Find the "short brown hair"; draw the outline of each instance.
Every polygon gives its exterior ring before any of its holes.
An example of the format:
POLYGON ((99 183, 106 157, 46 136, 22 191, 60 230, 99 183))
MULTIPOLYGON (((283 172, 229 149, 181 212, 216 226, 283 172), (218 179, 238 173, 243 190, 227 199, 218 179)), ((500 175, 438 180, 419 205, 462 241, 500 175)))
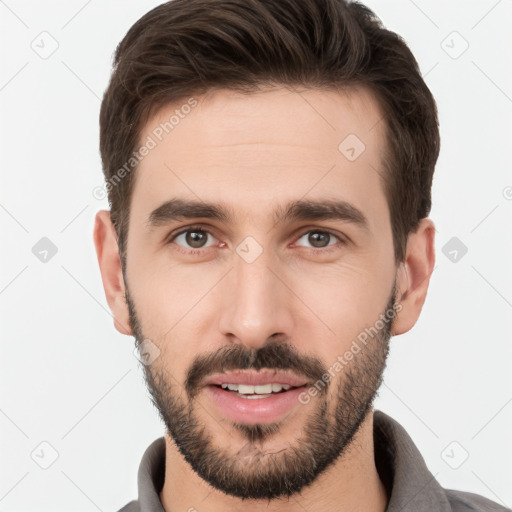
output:
POLYGON ((385 191, 390 211, 396 262, 404 261, 408 236, 430 212, 432 178, 440 147, 436 102, 422 78, 417 62, 405 42, 399 35, 384 28, 379 18, 362 3, 341 0, 172 0, 149 11, 132 26, 115 51, 113 72, 102 102, 100 116, 100 149, 104 173, 107 184, 111 218, 116 230, 120 255, 124 264, 130 203, 135 172, 126 172, 126 164, 138 144, 141 130, 152 115, 161 107, 216 88, 223 88, 249 93, 266 86, 299 86, 327 90, 360 85, 367 87, 374 93, 385 116, 387 149, 383 157, 385 191), (121 180, 118 172, 124 167, 121 180))

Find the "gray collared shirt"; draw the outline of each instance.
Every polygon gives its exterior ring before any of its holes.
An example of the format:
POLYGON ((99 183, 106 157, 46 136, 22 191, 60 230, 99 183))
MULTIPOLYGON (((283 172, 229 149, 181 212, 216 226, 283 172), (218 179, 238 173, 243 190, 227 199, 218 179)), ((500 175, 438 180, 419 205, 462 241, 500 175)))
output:
MULTIPOLYGON (((386 512, 467 512, 471 511, 492 512, 510 512, 512 510, 474 493, 442 488, 428 469, 421 454, 403 427, 388 415, 378 410, 374 410, 374 439, 376 467, 390 497, 386 512)), ((118 512, 165 512, 159 497, 159 493, 163 485, 165 469, 165 439, 161 437, 153 442, 144 453, 138 472, 138 500, 131 501, 118 512)))

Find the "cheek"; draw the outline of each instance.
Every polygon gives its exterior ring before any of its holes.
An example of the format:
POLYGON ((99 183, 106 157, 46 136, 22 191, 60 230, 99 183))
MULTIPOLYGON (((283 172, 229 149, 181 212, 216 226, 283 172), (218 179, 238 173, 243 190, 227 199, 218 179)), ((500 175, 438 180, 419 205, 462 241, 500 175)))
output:
POLYGON ((140 259, 137 263, 136 271, 129 277, 130 289, 136 305, 138 318, 141 323, 142 331, 145 337, 151 339, 158 347, 167 367, 180 376, 186 367, 185 361, 189 361, 192 355, 209 350, 208 341, 211 337, 205 330, 207 326, 204 321, 205 316, 217 306, 212 301, 214 296, 211 292, 223 274, 220 268, 208 270, 202 268, 201 272, 194 265, 184 266, 148 258, 147 263, 140 259))
POLYGON ((136 290, 141 308, 143 304, 147 318, 180 318, 214 285, 218 277, 220 270, 212 266, 205 266, 204 262, 199 265, 184 265, 177 262, 166 248, 161 249, 155 253, 141 249, 142 244, 133 244, 133 249, 128 267, 128 278, 131 289, 136 290))
POLYGON ((321 332, 327 333, 329 351, 340 350, 349 345, 361 331, 374 324, 384 310, 391 291, 392 281, 392 272, 383 273, 381 269, 370 266, 341 264, 315 269, 310 267, 307 273, 303 273, 300 281, 294 278, 290 287, 295 291, 309 311, 304 310, 304 317, 310 325, 310 332, 314 332, 312 322, 316 325, 316 340, 321 332))

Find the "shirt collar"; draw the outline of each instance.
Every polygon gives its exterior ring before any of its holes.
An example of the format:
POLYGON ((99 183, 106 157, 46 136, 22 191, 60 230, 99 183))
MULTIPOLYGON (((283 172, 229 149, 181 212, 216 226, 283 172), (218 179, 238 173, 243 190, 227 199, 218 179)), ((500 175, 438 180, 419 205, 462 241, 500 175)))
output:
POLYGON ((439 512, 451 512, 452 509, 444 490, 428 469, 421 454, 411 438, 403 427, 395 420, 381 411, 375 410, 374 415, 374 437, 375 463, 381 479, 388 490, 389 501, 386 512, 425 512, 435 510, 439 512))
MULTIPOLYGON (((404 428, 396 421, 382 411, 374 410, 374 441, 376 466, 381 479, 388 490, 389 503, 386 512, 419 512, 435 510, 439 512, 451 512, 452 509, 443 489, 428 469, 421 454, 404 428)), ((165 437, 156 439, 146 450, 139 467, 138 476, 138 502, 140 509, 145 512, 164 512, 159 496, 164 482, 165 468, 165 437)))

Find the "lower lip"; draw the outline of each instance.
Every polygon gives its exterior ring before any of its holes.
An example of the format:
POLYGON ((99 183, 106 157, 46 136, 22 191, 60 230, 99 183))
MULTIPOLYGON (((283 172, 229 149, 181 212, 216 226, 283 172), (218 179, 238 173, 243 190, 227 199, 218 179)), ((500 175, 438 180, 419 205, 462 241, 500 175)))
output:
POLYGON ((209 396, 224 415, 239 423, 252 424, 274 422, 283 418, 283 416, 299 405, 299 395, 305 390, 305 386, 294 388, 284 392, 273 394, 266 398, 243 398, 232 392, 223 389, 214 385, 208 385, 205 389, 209 396))

